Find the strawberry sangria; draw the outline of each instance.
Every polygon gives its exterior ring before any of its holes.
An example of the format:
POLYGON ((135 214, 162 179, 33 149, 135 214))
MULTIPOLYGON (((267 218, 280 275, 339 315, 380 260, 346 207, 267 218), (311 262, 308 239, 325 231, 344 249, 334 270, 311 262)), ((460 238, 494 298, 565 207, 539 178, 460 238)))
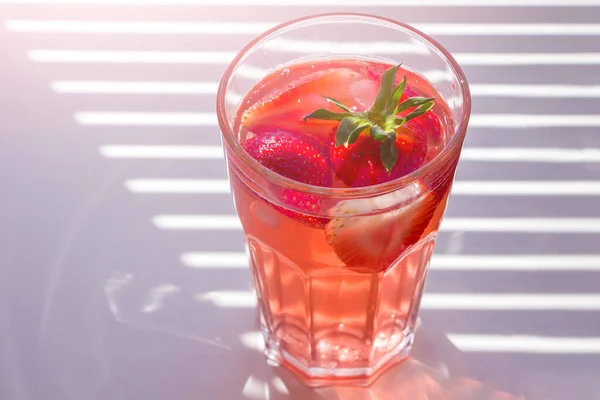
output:
POLYGON ((247 239, 268 358, 297 372, 308 384, 315 386, 336 382, 367 383, 386 366, 407 356, 412 344, 429 261, 450 192, 470 112, 468 87, 461 70, 451 56, 433 40, 403 24, 370 16, 347 14, 315 16, 288 23, 268 32, 246 47, 231 65, 221 83, 218 99, 218 111, 235 205, 247 239), (386 57, 369 53, 368 43, 358 52, 351 52, 352 46, 332 45, 326 54, 313 53, 303 57, 268 43, 291 43, 304 35, 319 44, 310 33, 329 22, 329 29, 364 30, 371 33, 377 28, 405 38, 406 43, 431 49, 413 62, 401 63, 402 54, 386 57), (260 77, 250 60, 264 64, 266 50, 288 57, 274 62, 260 77), (450 77, 435 85, 419 69, 428 64, 450 77), (240 101, 234 90, 245 91, 240 101))

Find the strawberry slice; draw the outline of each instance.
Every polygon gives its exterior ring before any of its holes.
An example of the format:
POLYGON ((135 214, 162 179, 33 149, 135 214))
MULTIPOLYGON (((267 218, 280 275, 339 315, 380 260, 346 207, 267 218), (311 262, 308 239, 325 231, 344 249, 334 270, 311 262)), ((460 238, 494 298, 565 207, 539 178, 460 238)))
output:
MULTIPOLYGON (((419 240, 430 222, 441 200, 433 193, 427 192, 412 200, 405 200, 405 205, 398 209, 375 215, 348 217, 342 217, 344 213, 354 215, 388 207, 395 202, 401 204, 403 198, 411 197, 401 191, 367 200, 354 200, 346 202, 340 204, 336 212, 340 217, 332 219, 325 228, 326 238, 340 259, 350 268, 361 271, 374 272, 384 271, 396 260, 401 256, 404 251, 419 240)), ((417 190, 422 190, 422 186, 418 185, 417 190)))
POLYGON ((355 110, 364 111, 373 101, 376 97, 379 85, 378 81, 366 78, 361 74, 349 68, 331 68, 326 70, 313 73, 293 83, 282 90, 255 104, 246 111, 242 118, 242 124, 249 131, 256 133, 268 132, 279 129, 306 134, 327 141, 330 130, 337 124, 333 121, 305 120, 305 116, 309 114, 316 108, 339 110, 336 106, 329 102, 325 97, 330 97, 342 102, 355 110))
MULTIPOLYGON (((267 168, 281 175, 296 181, 316 186, 332 187, 332 174, 328 158, 319 142, 308 136, 278 130, 253 136, 242 143, 242 147, 254 158, 267 168)), ((319 197, 290 189, 282 191, 281 201, 292 208, 310 213, 316 213, 320 208, 319 197)), ((329 219, 316 217, 271 204, 285 215, 311 226, 321 228, 327 223, 329 219)))

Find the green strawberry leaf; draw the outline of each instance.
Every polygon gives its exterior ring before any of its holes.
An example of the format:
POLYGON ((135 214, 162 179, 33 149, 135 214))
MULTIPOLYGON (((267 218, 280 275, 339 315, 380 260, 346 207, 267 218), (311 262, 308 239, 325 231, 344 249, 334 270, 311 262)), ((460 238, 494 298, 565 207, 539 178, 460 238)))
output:
MULTIPOLYGON (((394 109, 398 104, 399 101, 403 94, 406 87, 407 80, 406 75, 405 75, 402 82, 400 83, 394 88, 392 96, 392 101, 387 105, 386 112, 388 114, 392 113, 394 109)), ((394 115, 398 113, 396 112, 395 111, 394 115)))
POLYGON ((305 122, 308 119, 328 120, 335 121, 340 121, 347 117, 352 116, 352 113, 337 113, 324 109, 318 109, 304 117, 305 122))
POLYGON ((410 113, 404 117, 404 122, 407 122, 422 115, 426 113, 434 107, 434 102, 432 101, 422 104, 410 113))
POLYGON ((394 138, 389 137, 381 143, 380 148, 380 156, 382 163, 386 170, 387 170, 389 174, 396 163, 398 159, 398 155, 394 138))
POLYGON ((345 111, 350 113, 354 112, 352 110, 340 102, 332 98, 325 96, 321 96, 324 98, 329 102, 334 104, 345 111))
POLYGON ((372 125, 370 129, 370 133, 372 138, 378 141, 382 141, 388 138, 388 136, 386 133, 380 126, 376 125, 372 125))
POLYGON ((337 129, 336 134, 336 146, 344 145, 346 148, 350 144, 355 143, 359 136, 361 132, 368 128, 371 124, 370 122, 358 117, 347 117, 342 120, 337 129))
POLYGON ((382 76, 379 91, 371 110, 372 113, 380 113, 385 110, 387 106, 391 99, 392 93, 394 89, 394 83, 397 71, 401 65, 400 64, 387 70, 382 76))
POLYGON ((411 108, 426 104, 430 102, 433 104, 434 99, 436 98, 413 97, 406 100, 397 106, 397 107, 394 112, 394 115, 411 108))

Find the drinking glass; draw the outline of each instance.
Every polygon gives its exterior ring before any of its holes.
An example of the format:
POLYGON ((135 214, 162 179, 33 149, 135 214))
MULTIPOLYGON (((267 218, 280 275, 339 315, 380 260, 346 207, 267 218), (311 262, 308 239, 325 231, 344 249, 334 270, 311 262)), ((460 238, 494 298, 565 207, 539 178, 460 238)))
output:
MULTIPOLYGON (((390 19, 364 14, 339 13, 310 16, 281 24, 253 40, 235 57, 222 78, 217 97, 217 111, 234 203, 246 236, 267 358, 292 370, 310 386, 319 386, 341 381, 352 384, 368 384, 386 367, 406 357, 412 347, 420 303, 439 226, 444 214, 470 116, 470 95, 466 78, 454 58, 436 41, 408 25, 390 19), (317 187, 291 180, 266 168, 245 152, 240 143, 240 114, 260 97, 261 88, 254 87, 268 76, 283 88, 293 79, 285 65, 328 59, 349 58, 389 62, 392 66, 401 63, 403 67, 425 78, 415 83, 423 94, 434 94, 440 99, 433 111, 445 108, 445 117, 441 118, 444 133, 436 156, 419 169, 399 179, 372 186, 353 188, 317 187), (377 265, 347 266, 335 253, 322 230, 308 226, 289 216, 299 214, 324 224, 357 224, 385 220, 397 214, 411 216, 406 211, 433 195, 437 199, 425 229, 415 242, 393 260, 380 260, 377 265), (292 196, 308 196, 316 206, 309 210, 281 200, 292 196)), ((403 230, 401 221, 390 229, 403 230)))

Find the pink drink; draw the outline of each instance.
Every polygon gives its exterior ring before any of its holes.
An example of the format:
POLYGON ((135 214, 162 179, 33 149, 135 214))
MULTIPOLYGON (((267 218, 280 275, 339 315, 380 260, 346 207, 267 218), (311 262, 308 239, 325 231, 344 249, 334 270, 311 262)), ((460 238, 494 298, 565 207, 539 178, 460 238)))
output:
POLYGON ((250 89, 223 129, 225 118, 221 118, 230 177, 236 208, 247 237, 268 357, 298 373, 311 386, 342 380, 359 383, 368 382, 383 367, 408 355, 413 341, 418 310, 428 266, 438 229, 445 210, 463 138, 457 138, 453 110, 446 103, 444 97, 422 76, 406 67, 395 68, 394 63, 359 57, 330 57, 293 62, 274 70, 250 89))

